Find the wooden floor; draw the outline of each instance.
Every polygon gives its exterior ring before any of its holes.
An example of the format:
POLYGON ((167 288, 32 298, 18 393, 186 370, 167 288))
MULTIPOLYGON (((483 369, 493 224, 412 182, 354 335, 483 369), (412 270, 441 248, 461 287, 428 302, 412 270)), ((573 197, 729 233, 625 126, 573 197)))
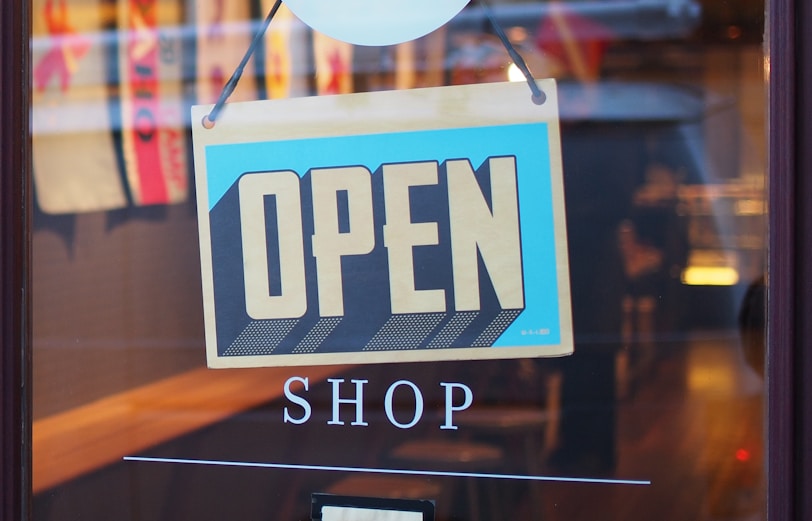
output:
POLYGON ((544 489, 545 519, 551 521, 592 520, 656 520, 660 521, 709 520, 766 520, 764 512, 766 494, 763 481, 762 382, 741 360, 734 339, 698 338, 684 349, 669 353, 655 364, 651 374, 637 384, 634 393, 620 404, 618 423, 618 465, 615 473, 617 477, 651 479, 652 485, 643 487, 546 485, 544 489))
MULTIPOLYGON (((257 370, 249 380, 241 377, 233 381, 224 373, 219 389, 195 390, 195 374, 184 375, 152 387, 148 394, 120 397, 113 403, 96 403, 78 413, 46 419, 35 425, 35 484, 34 519, 38 521, 72 519, 162 520, 177 519, 213 520, 220 519, 307 520, 310 493, 327 489, 346 474, 320 471, 251 469, 119 462, 124 454, 251 461, 304 462, 332 465, 386 466, 385 454, 396 444, 422 436, 438 436, 437 424, 408 432, 396 429, 380 418, 369 418, 370 427, 331 427, 322 419, 305 429, 268 420, 279 414, 278 392, 287 372, 257 370), (193 407, 178 402, 177 388, 186 388, 201 401, 193 407), (227 414, 234 396, 253 397, 238 407, 244 412, 227 414), (133 425, 125 420, 139 410, 139 403, 148 403, 133 425), (276 390, 261 397, 258 389, 276 390), (122 438, 128 445, 118 447, 122 438)), ((532 485, 483 478, 476 483, 484 519, 495 519, 489 500, 497 497, 501 519, 543 519, 547 521, 614 520, 701 521, 764 520, 761 381, 742 361, 734 336, 700 335, 687 342, 661 349, 649 372, 631 386, 629 394, 618 403, 617 464, 609 478, 651 480, 647 486, 548 482, 532 485)), ((457 478, 425 478, 445 491, 438 503, 453 521, 471 520, 470 503, 457 478)), ((509 441, 502 448, 521 454, 520 444, 509 441)), ((559 470, 543 464, 540 472, 553 475, 559 470)), ((322 379, 339 368, 323 368, 322 379)), ((350 376, 358 369, 341 368, 350 376)), ((330 400, 326 392, 318 399, 330 400)))

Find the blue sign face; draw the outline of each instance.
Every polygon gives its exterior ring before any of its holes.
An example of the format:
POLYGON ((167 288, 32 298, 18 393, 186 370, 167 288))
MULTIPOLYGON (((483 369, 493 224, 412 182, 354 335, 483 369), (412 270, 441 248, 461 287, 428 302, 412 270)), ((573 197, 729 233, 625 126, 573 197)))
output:
POLYGON ((511 124, 217 144, 204 147, 207 191, 198 207, 208 212, 208 233, 201 237, 201 251, 210 249, 213 328, 209 328, 209 355, 226 365, 273 365, 325 363, 561 355, 571 351, 568 290, 566 283, 566 251, 561 235, 563 194, 557 193, 550 141, 550 121, 511 124))

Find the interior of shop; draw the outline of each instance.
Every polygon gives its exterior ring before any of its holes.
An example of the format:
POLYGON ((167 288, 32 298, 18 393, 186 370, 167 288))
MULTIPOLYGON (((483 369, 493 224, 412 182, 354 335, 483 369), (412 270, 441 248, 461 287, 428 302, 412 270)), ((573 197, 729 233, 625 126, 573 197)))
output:
POLYGON ((575 355, 560 358, 218 369, 206 368, 200 257, 189 107, 215 102, 274 2, 261 0, 237 4, 214 0, 33 0, 32 78, 33 94, 33 518, 39 521, 70 519, 310 519, 311 493, 435 500, 439 520, 566 519, 756 520, 765 518, 763 415, 766 133, 762 2, 694 0, 494 0, 471 3, 440 29, 400 45, 370 47, 325 40, 286 10, 271 22, 229 102, 331 95, 523 80, 488 18, 489 11, 537 78, 557 78, 575 355), (441 429, 449 407, 442 382, 464 382, 473 389, 476 406, 458 414, 459 429, 441 429), (284 391, 291 378, 308 378, 312 417, 299 425, 282 419, 302 412, 284 391), (158 189, 145 178, 143 149, 134 144, 149 131, 167 188, 158 189), (386 392, 399 380, 422 392, 422 419, 404 430, 417 403, 409 393, 397 394, 399 413, 388 415, 386 392), (364 426, 350 405, 335 416, 336 389, 348 396, 365 380, 364 426), (378 472, 391 467, 415 472, 396 476, 378 472), (153 45, 152 54, 138 55, 138 43, 153 45), (153 56, 155 71, 135 60, 153 56), (419 473, 426 469, 457 473, 434 476, 419 473), (152 127, 138 118, 154 110, 152 127))

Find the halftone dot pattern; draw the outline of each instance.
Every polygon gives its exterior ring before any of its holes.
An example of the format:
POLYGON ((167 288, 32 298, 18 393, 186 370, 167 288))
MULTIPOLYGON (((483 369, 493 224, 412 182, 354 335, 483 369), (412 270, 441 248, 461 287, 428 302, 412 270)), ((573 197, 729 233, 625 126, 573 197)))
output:
POLYGON ((455 315, 440 331, 431 341, 426 348, 430 349, 448 348, 473 321, 479 313, 477 312, 460 312, 455 315))
POLYGON ((418 348, 441 321, 445 317, 445 313, 426 313, 424 314, 409 314, 392 316, 367 344, 362 350, 369 351, 405 350, 418 348))
POLYGON ((320 347, 324 340, 338 325, 342 319, 341 317, 330 317, 328 318, 321 318, 307 334, 302 340, 292 351, 293 354, 300 354, 313 353, 320 347))
POLYGON ((517 310, 505 310, 501 311, 472 344, 472 347, 490 347, 502 334, 521 313, 523 310, 519 309, 517 310))
POLYGON ((223 356, 238 356, 267 355, 273 352, 299 321, 295 320, 265 320, 251 322, 240 334, 229 347, 223 356))

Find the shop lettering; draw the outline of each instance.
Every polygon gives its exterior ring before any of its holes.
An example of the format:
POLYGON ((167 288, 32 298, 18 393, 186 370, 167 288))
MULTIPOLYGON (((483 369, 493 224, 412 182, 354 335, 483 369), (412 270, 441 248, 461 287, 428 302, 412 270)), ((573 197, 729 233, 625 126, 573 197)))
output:
MULTIPOLYGON (((450 229, 451 271, 454 285, 451 304, 456 312, 481 310, 479 259, 483 263, 501 309, 521 309, 524 305, 516 166, 515 157, 490 157, 481 171, 488 175, 489 197, 485 196, 474 169, 468 159, 450 160, 440 165, 436 161, 384 164, 380 170, 385 222, 382 226, 383 245, 387 253, 391 314, 447 312, 446 290, 439 288, 415 288, 414 248, 439 245, 438 222, 412 222, 410 191, 415 187, 447 186, 447 194, 442 197, 450 229)), ((239 197, 247 315, 256 320, 299 318, 307 312, 306 282, 308 277, 316 277, 319 317, 342 317, 345 313, 341 258, 368 255, 376 246, 372 173, 362 165, 335 168, 314 169, 308 174, 311 189, 313 234, 310 238, 315 265, 314 273, 306 273, 300 176, 291 170, 245 174, 239 181, 239 197), (278 265, 272 267, 281 280, 281 290, 272 296, 268 290, 270 273, 265 212, 267 197, 275 199, 278 233, 278 265), (338 201, 341 197, 346 203, 349 226, 341 230, 338 201)))
MULTIPOLYGON (((393 426, 402 429, 410 429, 419 423, 424 414, 424 400, 422 391, 416 384, 408 380, 398 380, 389 385, 384 398, 384 409, 386 417, 393 426), (395 394, 404 393, 414 398, 414 410, 395 412, 394 407, 395 394)), ((349 414, 351 426, 359 426, 364 427, 369 425, 364 416, 364 387, 369 381, 365 379, 353 379, 348 383, 342 378, 331 378, 327 380, 332 386, 332 410, 331 419, 325 422, 329 425, 346 425, 346 418, 342 416, 342 406, 351 407, 354 414, 349 414)), ((309 378, 295 376, 288 379, 284 385, 284 395, 295 407, 283 407, 283 422, 299 425, 309 422, 312 415, 312 406, 303 394, 309 391, 309 378), (298 395, 293 389, 293 384, 300 384, 301 388, 298 395)), ((446 430, 457 430, 458 426, 454 424, 454 414, 470 407, 473 402, 473 392, 466 384, 452 382, 441 382, 440 386, 444 389, 444 420, 439 429, 446 430)))

